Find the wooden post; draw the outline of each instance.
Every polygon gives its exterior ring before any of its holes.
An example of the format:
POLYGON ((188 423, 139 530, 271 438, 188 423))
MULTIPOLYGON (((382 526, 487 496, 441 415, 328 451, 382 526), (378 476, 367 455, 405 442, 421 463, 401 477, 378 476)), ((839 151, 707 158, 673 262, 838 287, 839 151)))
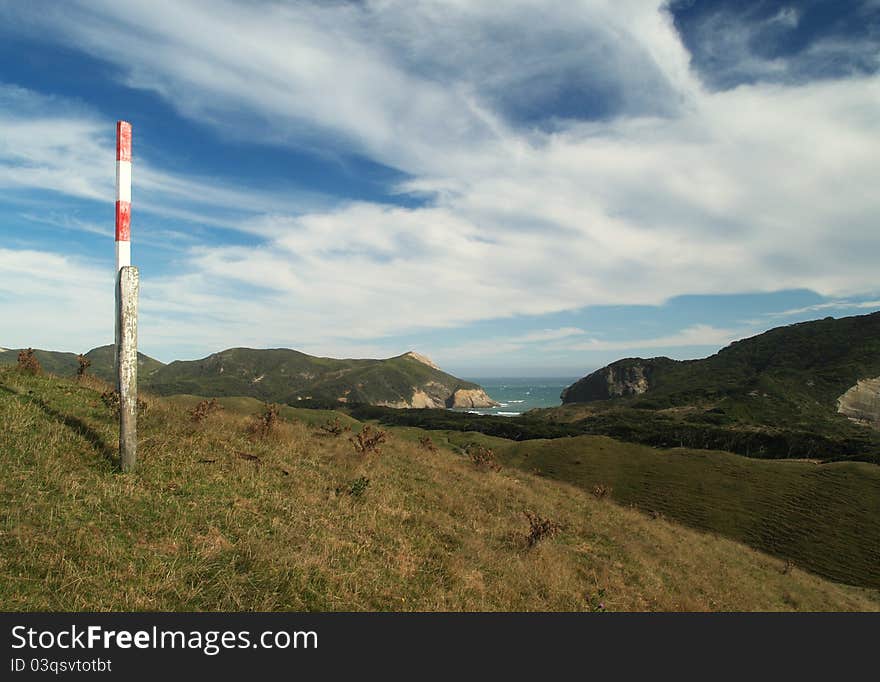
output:
POLYGON ((137 346, 137 316, 139 285, 139 272, 136 266, 124 266, 119 270, 116 292, 116 328, 117 386, 120 402, 119 448, 122 472, 128 472, 134 469, 136 462, 137 438, 137 413, 138 409, 137 370, 138 365, 137 346))
POLYGON ((116 229, 115 233, 116 253, 116 311, 115 353, 118 391, 120 406, 119 447, 122 472, 132 471, 136 465, 137 431, 137 319, 139 280, 139 270, 130 264, 131 164, 132 128, 129 122, 118 120, 116 130, 116 229))

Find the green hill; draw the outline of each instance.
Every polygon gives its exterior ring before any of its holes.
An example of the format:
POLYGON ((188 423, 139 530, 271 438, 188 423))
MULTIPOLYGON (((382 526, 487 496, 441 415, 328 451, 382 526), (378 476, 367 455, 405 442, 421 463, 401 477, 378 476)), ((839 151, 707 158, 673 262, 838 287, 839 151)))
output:
MULTIPOLYGON (((139 381, 140 388, 161 395, 188 394, 206 396, 240 396, 281 403, 314 405, 347 403, 377 405, 399 408, 489 407, 495 404, 479 385, 456 378, 441 370, 425 357, 413 352, 387 359, 339 359, 316 357, 290 349, 260 349, 232 348, 195 361, 175 361, 166 365, 139 352, 139 381)), ((78 366, 76 354, 36 350, 36 355, 45 371, 60 376, 74 376, 78 366)), ((87 372, 107 382, 114 382, 113 345, 94 348, 84 355, 92 362, 87 372)), ((16 365, 18 352, 18 348, 0 353, 0 365, 16 365)))
POLYGON ((247 396, 270 401, 293 404, 304 401, 312 403, 359 403, 403 407, 435 407, 458 406, 469 401, 485 406, 492 403, 479 386, 459 379, 440 370, 418 355, 410 353, 384 360, 366 359, 343 360, 311 356, 294 350, 284 349, 263 350, 236 348, 217 353, 200 360, 171 362, 143 380, 144 387, 160 395, 191 394, 206 396, 247 396))
MULTIPOLYGON (((114 361, 114 345, 105 345, 88 351, 85 356, 92 362, 88 370, 91 374, 111 383, 115 382, 114 361)), ((138 376, 139 382, 146 382, 165 365, 161 362, 142 353, 138 353, 138 376)))
POLYGON ((803 570, 809 564, 760 553, 739 542, 671 522, 676 506, 693 508, 692 518, 736 526, 756 498, 754 533, 773 531, 800 545, 800 556, 839 554, 837 561, 862 571, 877 530, 875 467, 830 464, 829 493, 858 504, 812 508, 826 523, 799 526, 795 510, 811 507, 808 463, 756 461, 718 453, 719 469, 711 476, 715 455, 653 451, 600 437, 519 443, 472 434, 393 428, 379 453, 357 454, 346 432, 334 436, 319 419, 334 417, 357 433, 364 423, 330 412, 286 408, 270 433, 259 435, 252 428, 259 403, 251 398, 223 398, 224 409, 195 422, 188 413, 196 397, 151 398, 139 425, 139 465, 133 474, 120 474, 116 465, 116 419, 97 391, 84 384, 0 367, 0 608, 7 611, 38 610, 96 611, 109 610, 512 610, 879 610, 880 593, 834 583, 803 570), (496 449, 501 468, 479 467, 464 452, 478 438, 496 449), (662 514, 646 514, 627 506, 634 494, 653 495, 662 514), (584 471, 574 486, 550 479, 565 466, 584 471), (589 492, 594 480, 609 482, 616 469, 613 489, 602 495, 589 492), (833 527, 840 527, 842 542, 825 544, 833 527), (766 488, 751 492, 751 477, 766 478, 766 488), (545 532, 534 530, 524 512, 530 512, 545 532), (848 529, 861 525, 862 544, 848 529))
MULTIPOLYGON (((63 377, 70 377, 75 376, 79 365, 76 353, 53 351, 34 349, 35 356, 45 372, 63 377)), ((85 355, 91 363, 87 372, 103 380, 111 383, 115 382, 114 365, 114 348, 111 344, 89 350, 85 355)), ((139 380, 143 381, 153 375, 159 368, 163 367, 163 363, 139 352, 139 380)), ((18 353, 24 349, 5 349, 0 355, 0 366, 17 364, 18 353)))
MULTIPOLYGON (((74 376, 78 367, 77 354, 68 352, 48 351, 34 348, 34 354, 44 371, 60 376, 74 376)), ((0 353, 0 366, 17 365, 19 352, 25 349, 4 349, 0 353)))
MULTIPOLYGON (((577 424, 584 432, 599 433, 654 445, 720 448, 754 456, 771 457, 850 458, 880 461, 880 431, 855 422, 838 411, 840 398, 863 380, 880 377, 880 314, 812 321, 779 328, 734 343, 707 359, 689 361, 632 358, 621 360, 588 375, 562 392, 563 407, 541 412, 546 419, 577 424)), ((871 422, 873 401, 869 398, 858 403, 863 412, 849 411, 871 422)))

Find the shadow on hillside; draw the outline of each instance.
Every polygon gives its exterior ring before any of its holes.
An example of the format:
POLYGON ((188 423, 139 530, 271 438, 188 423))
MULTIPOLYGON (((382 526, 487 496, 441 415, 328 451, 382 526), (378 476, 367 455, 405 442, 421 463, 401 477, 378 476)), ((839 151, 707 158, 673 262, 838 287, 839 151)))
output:
POLYGON ((103 437, 85 422, 77 417, 64 414, 56 410, 41 399, 31 395, 24 394, 0 383, 0 390, 24 399, 43 410, 49 417, 74 431, 88 442, 104 460, 110 464, 112 468, 119 469, 118 455, 115 450, 108 446, 103 437))

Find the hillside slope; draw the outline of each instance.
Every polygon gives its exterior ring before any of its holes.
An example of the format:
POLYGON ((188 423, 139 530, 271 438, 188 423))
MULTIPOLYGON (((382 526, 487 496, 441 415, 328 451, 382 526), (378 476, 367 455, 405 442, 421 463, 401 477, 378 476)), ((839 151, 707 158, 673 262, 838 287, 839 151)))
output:
POLYGON ((316 357, 288 349, 262 350, 235 348, 211 355, 201 360, 172 362, 142 381, 145 387, 159 395, 192 394, 207 396, 246 396, 289 404, 305 400, 335 403, 362 403, 395 407, 435 407, 488 406, 494 404, 478 385, 458 379, 429 364, 420 356, 410 353, 384 360, 364 359, 343 360, 316 357))
POLYGON ((880 431, 863 426, 880 420, 871 410, 880 403, 864 393, 880 375, 880 312, 874 314, 837 319, 829 318, 782 327, 734 343, 703 360, 679 361, 663 358, 619 360, 579 380, 562 393, 563 408, 543 413, 549 417, 567 421, 584 420, 585 426, 599 432, 658 445, 677 444, 718 447, 752 455, 779 457, 859 457, 876 460, 880 451, 880 431), (863 390, 856 398, 840 401, 861 382, 863 390), (859 425, 842 413, 849 404, 859 419, 859 425))
POLYGON ((380 454, 357 455, 345 435, 336 436, 297 419, 294 411, 266 437, 249 436, 251 418, 228 409, 195 423, 179 403, 155 398, 141 421, 138 471, 124 475, 115 471, 114 418, 100 400, 100 388, 0 368, 0 576, 0 609, 15 610, 879 610, 879 593, 835 584, 731 541, 682 527, 594 497, 585 491, 514 469, 480 470, 454 449, 419 446, 425 432, 394 429, 380 454), (526 510, 558 523, 562 529, 529 547, 526 510))
MULTIPOLYGON (((257 349, 236 348, 218 352, 200 360, 171 362, 167 365, 139 352, 139 386, 158 395, 192 394, 206 396, 242 396, 289 404, 307 401, 311 403, 355 403, 401 408, 491 407, 497 404, 476 384, 459 379, 441 370, 426 357, 414 352, 387 359, 338 359, 317 357, 289 349, 257 349)), ((45 371, 61 376, 74 377, 78 366, 77 354, 35 349, 36 356, 45 371)), ((91 362, 87 372, 105 381, 114 382, 113 345, 108 345, 89 350, 85 355, 91 362)), ((18 348, 0 351, 0 366, 17 364, 18 348)))
MULTIPOLYGON (((68 352, 48 351, 40 349, 34 349, 34 354, 44 371, 61 376, 74 376, 78 367, 77 354, 68 352)), ((4 348, 0 354, 0 366, 13 366, 17 364, 19 354, 23 349, 19 348, 11 349, 4 348)))
MULTIPOLYGON (((40 365, 45 372, 63 377, 70 377, 75 376, 79 365, 76 353, 34 349, 34 353, 40 365)), ((87 372, 105 381, 115 382, 114 367, 114 345, 105 345, 91 350, 84 354, 90 362, 87 372)), ((139 377, 141 383, 163 366, 161 362, 142 353, 138 353, 139 377)), ((17 364, 18 353, 24 349, 4 349, 0 354, 0 365, 12 366, 17 364)))

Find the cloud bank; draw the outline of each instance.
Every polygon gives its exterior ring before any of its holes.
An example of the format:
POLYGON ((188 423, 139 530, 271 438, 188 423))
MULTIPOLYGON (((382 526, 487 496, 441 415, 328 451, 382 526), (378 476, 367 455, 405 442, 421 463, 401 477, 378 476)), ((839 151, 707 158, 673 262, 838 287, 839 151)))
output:
MULTIPOLYGON (((341 154, 358 154, 407 174, 394 191, 422 199, 418 207, 325 200, 237 190, 218 180, 184 177, 145 163, 135 173, 135 193, 144 192, 147 207, 175 220, 193 220, 200 212, 191 197, 216 208, 216 225, 258 237, 249 246, 202 243, 191 252, 187 273, 146 279, 144 314, 154 333, 210 348, 244 344, 392 350, 394 335, 455 326, 492 318, 544 314, 604 304, 659 304, 678 295, 809 289, 831 298, 877 292, 880 131, 880 78, 862 71, 822 78, 766 79, 767 60, 755 65, 742 58, 736 68, 754 71, 750 82, 727 89, 706 86, 662 2, 623 1, 473 3, 436 0, 277 4, 153 0, 149 2, 69 2, 37 15, 11 3, 2 8, 8 22, 113 63, 126 86, 154 92, 183 114, 233 138, 341 154)), ((112 175, 96 171, 94 159, 106 156, 106 125, 85 112, 66 112, 58 139, 38 140, 28 106, 19 103, 0 118, 0 185, 39 188, 91 199, 106 199, 112 175)), ((730 37, 708 25, 700 36, 701 49, 724 49, 730 37)), ((773 19, 783 27, 798 20, 795 13, 773 19)), ((26 101, 32 94, 6 90, 6 97, 26 101)))

